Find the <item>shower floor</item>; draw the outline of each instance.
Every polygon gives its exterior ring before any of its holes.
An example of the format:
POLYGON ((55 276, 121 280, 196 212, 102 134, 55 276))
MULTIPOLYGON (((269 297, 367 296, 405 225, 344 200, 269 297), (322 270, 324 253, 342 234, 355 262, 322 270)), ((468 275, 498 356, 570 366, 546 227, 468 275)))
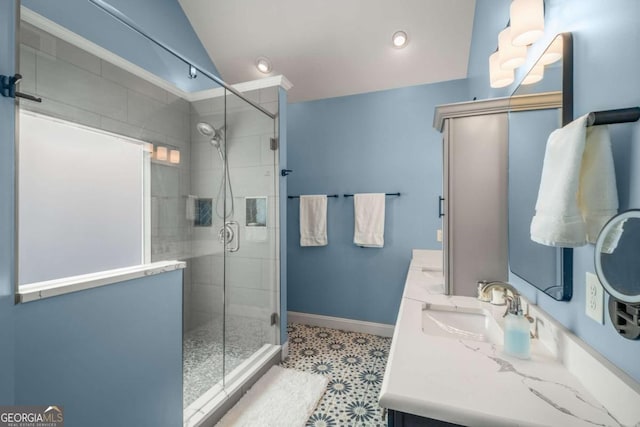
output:
POLYGON ((185 333, 183 341, 183 407, 187 407, 223 379, 223 351, 225 359, 224 371, 228 374, 246 360, 266 343, 273 343, 274 329, 269 324, 268 320, 239 316, 226 316, 226 348, 223 349, 222 315, 213 320, 192 330, 185 333))

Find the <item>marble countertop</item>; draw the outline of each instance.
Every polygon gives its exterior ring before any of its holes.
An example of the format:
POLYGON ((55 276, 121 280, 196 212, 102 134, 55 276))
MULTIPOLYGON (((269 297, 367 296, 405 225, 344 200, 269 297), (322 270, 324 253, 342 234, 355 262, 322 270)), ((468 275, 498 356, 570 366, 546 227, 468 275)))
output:
MULTIPOLYGON (((640 426, 640 393, 630 392, 629 403, 637 408, 615 416, 597 400, 576 376, 565 366, 566 360, 543 339, 532 339, 532 359, 522 360, 505 355, 501 346, 490 343, 425 335, 422 331, 422 310, 428 303, 461 307, 482 308, 489 311, 501 324, 504 307, 498 307, 467 297, 442 295, 444 290, 441 261, 436 251, 425 251, 414 254, 406 282, 380 396, 380 405, 386 408, 463 425, 480 426, 615 426, 627 425, 640 426)), ((630 390, 638 384, 630 384, 630 390)))

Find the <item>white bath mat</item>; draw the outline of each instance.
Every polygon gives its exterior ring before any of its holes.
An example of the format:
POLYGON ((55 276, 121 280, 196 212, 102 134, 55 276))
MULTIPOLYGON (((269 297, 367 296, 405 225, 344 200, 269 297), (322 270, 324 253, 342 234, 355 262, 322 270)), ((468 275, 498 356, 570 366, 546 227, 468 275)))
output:
POLYGON ((328 380, 324 376, 273 366, 241 399, 222 419, 216 426, 221 427, 303 427, 325 391, 328 380))

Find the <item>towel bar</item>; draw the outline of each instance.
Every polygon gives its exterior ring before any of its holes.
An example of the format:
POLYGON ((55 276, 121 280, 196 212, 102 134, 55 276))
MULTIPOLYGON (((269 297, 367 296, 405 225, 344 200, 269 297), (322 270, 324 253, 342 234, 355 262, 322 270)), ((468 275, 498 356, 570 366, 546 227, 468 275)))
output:
POLYGON ((630 108, 618 109, 593 112, 589 113, 587 121, 587 126, 593 126, 621 123, 634 122, 640 120, 640 107, 632 107, 630 108))
MULTIPOLYGON (((336 194, 333 195, 327 195, 328 198, 337 198, 340 196, 336 194)), ((300 196, 288 196, 288 199, 295 199, 300 198, 300 196)))
MULTIPOLYGON (((386 196, 399 196, 402 194, 399 192, 395 192, 397 193, 385 193, 386 196)), ((352 197, 355 195, 353 194, 343 194, 344 197, 352 197)))

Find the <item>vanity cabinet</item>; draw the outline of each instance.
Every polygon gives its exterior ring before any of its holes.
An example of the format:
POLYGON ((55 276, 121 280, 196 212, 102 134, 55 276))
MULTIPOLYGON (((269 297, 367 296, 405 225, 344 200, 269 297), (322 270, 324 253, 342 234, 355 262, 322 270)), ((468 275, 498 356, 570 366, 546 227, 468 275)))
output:
POLYGON ((434 419, 422 417, 415 415, 392 410, 388 410, 388 427, 442 427, 459 426, 458 424, 454 424, 434 419))
POLYGON ((443 243, 445 283, 449 294, 468 296, 477 295, 476 283, 481 280, 508 280, 508 274, 507 162, 508 156, 508 98, 446 105, 436 107, 434 125, 443 135, 443 199, 441 209, 443 224, 443 243))

